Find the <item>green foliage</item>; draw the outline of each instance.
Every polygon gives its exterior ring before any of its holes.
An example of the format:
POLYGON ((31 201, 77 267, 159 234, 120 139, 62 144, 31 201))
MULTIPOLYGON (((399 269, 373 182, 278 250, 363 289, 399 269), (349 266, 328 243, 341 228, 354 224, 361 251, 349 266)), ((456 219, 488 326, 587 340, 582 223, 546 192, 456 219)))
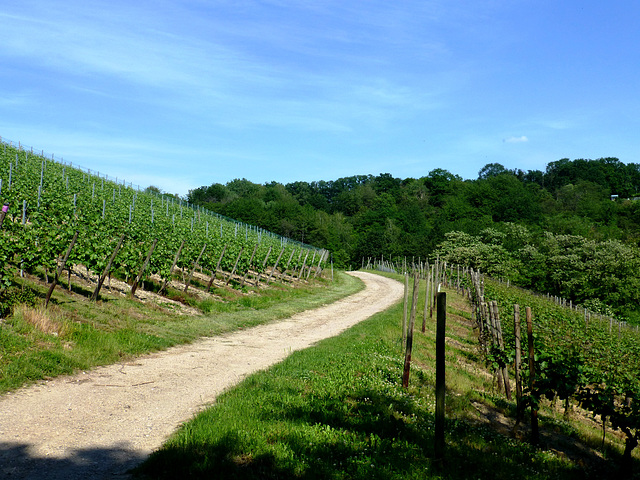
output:
POLYGON ((14 306, 22 304, 30 306, 34 306, 37 298, 36 292, 32 289, 28 287, 18 286, 10 286, 0 290, 0 317, 5 317, 11 314, 14 306))
MULTIPOLYGON (((94 277, 102 274, 121 237, 124 241, 113 260, 111 272, 131 283, 136 277, 153 242, 158 240, 144 278, 157 274, 166 279, 180 245, 185 242, 176 266, 189 272, 202 251, 198 264, 207 274, 215 270, 221 254, 225 250, 220 267, 230 273, 241 251, 236 273, 243 276, 250 268, 262 272, 265 268, 264 259, 269 254, 266 265, 273 266, 281 250, 285 258, 293 253, 290 269, 299 268, 308 251, 310 260, 320 253, 318 249, 274 234, 261 228, 237 222, 188 203, 174 196, 162 194, 157 187, 150 187, 142 192, 91 173, 78 170, 6 144, 0 144, 0 180, 2 200, 10 206, 0 231, 0 289, 11 286, 16 271, 31 273, 42 270, 49 278, 58 267, 58 260, 67 249, 75 232, 80 234, 69 258, 69 264, 83 265, 94 277), (249 253, 258 245, 258 258, 249 266, 249 253)), ((240 200, 238 208, 258 222, 263 204, 263 188, 243 179, 233 181, 224 190, 224 200, 229 196, 240 200)), ((205 201, 211 200, 218 190, 195 192, 205 201)))
MULTIPOLYGON (((637 367, 640 363, 640 335, 636 329, 620 328, 612 329, 609 321, 595 317, 588 320, 583 313, 558 306, 543 298, 535 297, 529 293, 485 281, 485 296, 487 300, 497 300, 503 312, 511 312, 513 304, 526 305, 532 307, 536 372, 534 386, 526 390, 527 402, 536 405, 543 397, 550 399, 557 397, 564 399, 573 398, 594 415, 609 419, 613 428, 619 429, 626 435, 629 451, 624 452, 625 461, 630 461, 631 452, 640 436, 640 407, 638 403, 640 388, 640 379, 637 374, 637 367)), ((502 321, 506 344, 512 349, 515 342, 512 322, 502 321)), ((564 239, 564 244, 576 243, 575 239, 564 239)), ((525 377, 528 369, 525 362, 525 377)))

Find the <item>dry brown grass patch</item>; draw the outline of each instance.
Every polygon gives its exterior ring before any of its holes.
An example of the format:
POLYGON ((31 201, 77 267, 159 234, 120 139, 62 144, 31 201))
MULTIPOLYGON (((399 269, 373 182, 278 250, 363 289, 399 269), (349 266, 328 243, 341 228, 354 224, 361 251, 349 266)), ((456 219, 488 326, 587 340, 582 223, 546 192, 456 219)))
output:
POLYGON ((16 307, 14 312, 14 316, 19 316, 24 321, 40 332, 50 335, 59 336, 64 336, 67 332, 68 328, 65 322, 60 318, 60 314, 52 309, 48 310, 42 307, 30 307, 25 305, 21 305, 16 307))

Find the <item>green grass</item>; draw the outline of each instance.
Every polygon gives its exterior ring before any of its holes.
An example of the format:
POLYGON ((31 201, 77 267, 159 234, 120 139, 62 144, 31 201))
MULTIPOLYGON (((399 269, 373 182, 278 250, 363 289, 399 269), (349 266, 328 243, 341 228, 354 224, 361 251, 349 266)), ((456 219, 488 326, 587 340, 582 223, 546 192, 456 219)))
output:
POLYGON ((456 295, 449 293, 450 312, 448 321, 446 453, 444 467, 439 469, 433 464, 434 388, 434 321, 428 319, 426 336, 416 331, 410 387, 405 390, 400 386, 404 356, 401 346, 402 305, 398 305, 359 324, 337 337, 320 342, 317 346, 295 353, 269 370, 252 375, 236 387, 219 397, 214 405, 184 425, 136 472, 141 478, 162 479, 182 478, 263 479, 568 479, 603 478, 603 465, 591 453, 575 457, 551 448, 538 449, 504 434, 481 419, 476 406, 481 405, 497 416, 513 410, 513 406, 496 394, 482 364, 473 363, 477 356, 475 341, 464 302, 456 295))
POLYGON ((30 291, 31 306, 18 306, 13 314, 0 321, 0 393, 10 391, 35 381, 115 362, 138 355, 167 348, 177 344, 189 342, 204 336, 211 336, 288 317, 296 313, 328 303, 360 290, 363 286, 361 281, 345 274, 338 274, 333 282, 320 280, 299 287, 277 286, 245 294, 232 290, 219 289, 220 301, 203 300, 205 314, 194 316, 173 314, 164 309, 127 298, 104 295, 100 301, 93 303, 80 296, 57 290, 49 309, 45 310, 40 306, 47 287, 36 283, 24 284, 23 291, 30 291))

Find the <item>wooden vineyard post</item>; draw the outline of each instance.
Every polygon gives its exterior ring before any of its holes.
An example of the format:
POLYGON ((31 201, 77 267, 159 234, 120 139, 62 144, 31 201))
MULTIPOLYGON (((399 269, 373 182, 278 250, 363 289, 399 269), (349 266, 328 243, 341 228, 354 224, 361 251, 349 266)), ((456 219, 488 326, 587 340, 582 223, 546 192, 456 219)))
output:
POLYGON ((47 293, 45 300, 45 308, 47 308, 49 302, 53 292, 57 284, 59 277, 64 269, 68 260, 68 259, 77 239, 79 232, 76 230, 70 244, 64 257, 62 261, 57 270, 52 283, 47 293))
MULTIPOLYGON (((529 354, 529 383, 530 391, 532 391, 535 384, 535 357, 533 331, 531 307, 526 307, 526 316, 529 354)), ((538 406, 534 403, 531 407, 531 441, 533 445, 539 445, 538 411, 538 406)))
POLYGON ((298 273, 298 280, 300 280, 305 268, 307 259, 309 254, 309 252, 307 251, 305 256, 301 267, 299 272, 298 273))
POLYGON ((520 377, 521 365, 521 330, 520 313, 519 304, 514 304, 514 325, 515 347, 515 371, 516 393, 517 414, 516 419, 516 426, 523 420, 523 410, 522 397, 523 393, 521 375, 520 377))
POLYGON ((212 273, 211 279, 210 280, 207 286, 207 292, 210 290, 214 282, 222 260, 226 251, 227 246, 226 243, 223 247, 221 254, 216 265, 215 269, 212 273))
POLYGON ((244 250, 244 247, 242 247, 235 262, 234 266, 225 284, 226 285, 228 285, 236 271, 239 261, 244 250))
POLYGON ((184 292, 187 292, 196 269, 204 252, 206 248, 207 244, 205 243, 202 248, 197 258, 194 262, 189 276, 187 281, 185 285, 184 292))
POLYGON ((409 273, 405 272, 404 277, 404 295, 403 312, 402 335, 402 346, 404 347, 406 344, 407 317, 408 307, 408 274, 409 273))
POLYGON ((313 256, 310 262, 309 263, 308 271, 305 277, 305 279, 307 282, 309 278, 312 270, 316 255, 316 251, 314 251, 313 256))
MULTIPOLYGON (((493 315, 495 331, 496 345, 501 353, 504 353, 504 343, 498 307, 496 301, 492 301, 492 305, 493 315)), ((504 383, 505 394, 507 399, 511 399, 511 393, 508 369, 506 364, 502 358, 499 361, 501 373, 501 377, 504 383)))
POLYGON ((429 268, 428 263, 426 267, 427 269, 427 273, 425 277, 425 298, 423 314, 422 325, 421 331, 425 334, 426 328, 426 324, 427 312, 429 307, 430 287, 430 281, 429 268))
POLYGON ((280 276, 281 281, 283 281, 287 271, 292 260, 293 256, 295 252, 295 249, 292 249, 290 256, 285 267, 280 276))
POLYGON ((321 266, 324 259, 325 260, 326 260, 326 256, 328 252, 325 249, 321 255, 317 265, 316 270, 314 274, 314 278, 317 278, 318 275, 321 274, 322 270, 323 270, 321 266))
POLYGON ((285 250, 285 248, 283 247, 278 256, 275 263, 273 268, 268 278, 267 279, 266 283, 269 284, 273 275, 277 268, 279 262, 285 250))
MULTIPOLYGON (((264 259, 262 263, 262 270, 264 270, 268 261, 272 248, 272 246, 270 246, 264 259)), ((257 280, 256 281, 256 285, 258 285, 260 281, 261 272, 258 272, 257 280)))
POLYGON ((490 330, 489 323, 490 325, 490 318, 488 312, 487 303, 481 302, 478 306, 477 312, 477 316, 479 327, 479 338, 484 352, 486 355, 489 351, 488 342, 489 342, 490 330))
POLYGON ((402 384, 404 388, 408 388, 409 382, 411 359, 412 352, 413 334, 417 307, 419 288, 419 278, 417 270, 413 277, 414 282, 410 317, 409 322, 409 326, 407 334, 405 358, 404 371, 403 370, 402 384))
POLYGON ((167 279, 165 279, 163 284, 160 290, 159 289, 159 294, 161 294, 165 290, 167 285, 174 270, 180 255, 185 243, 185 240, 182 240, 181 244, 176 253, 174 257, 174 259, 168 275, 167 279))
POLYGON ((92 301, 96 301, 98 297, 101 288, 107 275, 108 275, 111 268, 112 264, 116 257, 119 250, 124 242, 125 234, 122 234, 116 247, 113 252, 103 273, 99 279, 96 288, 93 293, 90 299, 92 301))
POLYGON ((445 354, 446 320, 446 292, 439 292, 437 295, 437 315, 436 338, 436 394, 435 417, 435 463, 442 468, 444 459, 445 441, 444 426, 445 428, 445 375, 446 371, 445 354))
POLYGON ((248 263, 248 267, 247 270, 244 275, 241 282, 241 287, 244 286, 247 277, 256 252, 258 247, 257 243, 254 247, 254 248, 248 263))
POLYGON ((131 296, 135 295, 138 285, 142 278, 143 274, 147 267, 149 263, 152 254, 157 244, 158 239, 154 239, 154 241, 142 266, 136 278, 135 279, 131 289, 131 296))
POLYGON ((431 307, 430 318, 433 318, 433 311, 437 308, 436 304, 437 300, 437 295, 439 291, 438 270, 438 262, 433 266, 431 286, 431 307))
MULTIPOLYGON (((491 343, 489 350, 490 354, 498 348, 498 338, 494 305, 494 301, 488 303, 489 323, 489 327, 491 343)), ((503 371, 500 363, 496 371, 498 393, 502 391, 503 384, 503 371)))

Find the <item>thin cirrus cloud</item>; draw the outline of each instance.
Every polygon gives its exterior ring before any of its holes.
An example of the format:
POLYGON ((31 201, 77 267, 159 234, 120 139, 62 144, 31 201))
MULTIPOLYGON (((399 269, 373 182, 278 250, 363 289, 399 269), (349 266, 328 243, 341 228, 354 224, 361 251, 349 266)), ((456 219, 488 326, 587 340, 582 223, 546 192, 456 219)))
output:
POLYGON ((558 158, 618 154, 623 161, 636 161, 637 76, 633 62, 623 61, 638 53, 639 32, 628 13, 636 5, 630 0, 620 0, 615 7, 584 3, 577 18, 572 5, 555 2, 467 2, 463 8, 444 0, 370 0, 299 2, 280 0, 186 0, 166 2, 147 0, 3 0, 0 20, 0 135, 53 152, 75 163, 141 184, 152 181, 161 189, 185 194, 189 188, 244 176, 255 182, 333 179, 339 175, 388 172, 395 176, 418 177, 437 167, 471 179, 484 163, 537 168, 558 158), (606 35, 582 36, 592 23, 607 29, 606 35), (606 75, 583 75, 607 58, 606 75), (176 157, 184 179, 177 183, 176 157), (522 53, 514 64, 513 48, 522 53))
POLYGON ((523 135, 524 136, 512 136, 504 139, 503 141, 506 143, 524 143, 529 142, 529 141, 528 137, 523 135))

